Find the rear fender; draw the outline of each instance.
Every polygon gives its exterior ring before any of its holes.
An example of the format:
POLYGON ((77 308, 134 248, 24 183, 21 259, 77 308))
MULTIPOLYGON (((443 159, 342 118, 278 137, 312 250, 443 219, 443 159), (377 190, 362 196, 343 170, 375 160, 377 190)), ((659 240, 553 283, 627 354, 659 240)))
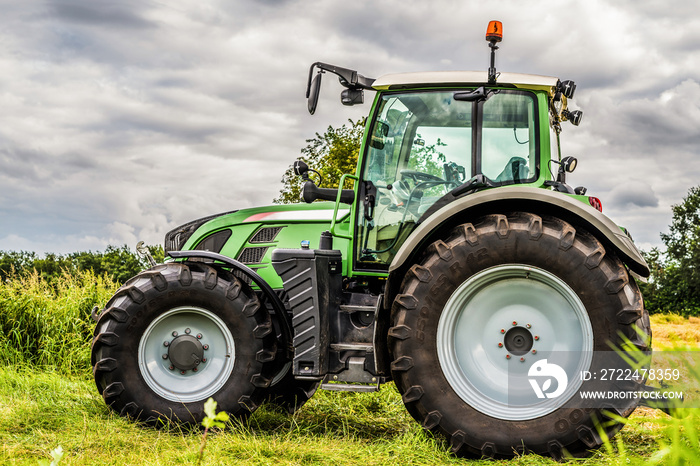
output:
POLYGON ((509 186, 500 188, 486 190, 462 197, 444 206, 422 222, 412 233, 396 254, 390 266, 385 299, 386 306, 390 306, 408 268, 419 259, 426 246, 442 236, 445 231, 456 225, 473 221, 482 215, 518 211, 557 216, 575 226, 584 228, 604 244, 608 250, 613 250, 633 273, 642 277, 648 277, 650 273, 648 265, 628 235, 606 216, 592 207, 572 197, 544 189, 521 186, 509 186))

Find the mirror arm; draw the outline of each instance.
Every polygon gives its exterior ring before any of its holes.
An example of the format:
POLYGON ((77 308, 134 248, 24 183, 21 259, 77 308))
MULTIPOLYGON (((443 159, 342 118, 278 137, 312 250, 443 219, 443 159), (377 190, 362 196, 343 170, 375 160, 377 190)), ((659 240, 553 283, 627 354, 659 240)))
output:
POLYGON ((321 72, 326 71, 333 73, 339 76, 341 82, 345 87, 357 89, 365 89, 372 90, 372 85, 375 79, 362 76, 356 71, 341 67, 320 62, 312 64, 309 71, 309 77, 307 87, 306 98, 309 97, 314 68, 318 68, 321 72))

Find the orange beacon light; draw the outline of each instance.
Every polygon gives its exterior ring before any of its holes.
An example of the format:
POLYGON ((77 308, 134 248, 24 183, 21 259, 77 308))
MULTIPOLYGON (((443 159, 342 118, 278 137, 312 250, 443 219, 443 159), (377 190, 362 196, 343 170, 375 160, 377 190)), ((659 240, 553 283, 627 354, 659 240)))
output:
POLYGON ((502 23, 499 21, 490 21, 487 29, 486 36, 486 40, 490 42, 498 42, 502 41, 502 23))

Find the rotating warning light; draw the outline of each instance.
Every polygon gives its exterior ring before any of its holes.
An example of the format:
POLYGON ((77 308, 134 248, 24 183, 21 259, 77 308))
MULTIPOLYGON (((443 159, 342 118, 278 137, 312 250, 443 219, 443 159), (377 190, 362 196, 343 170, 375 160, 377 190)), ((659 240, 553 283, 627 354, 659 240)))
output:
POLYGON ((499 21, 490 21, 487 29, 486 36, 486 40, 489 42, 502 42, 502 23, 499 21))

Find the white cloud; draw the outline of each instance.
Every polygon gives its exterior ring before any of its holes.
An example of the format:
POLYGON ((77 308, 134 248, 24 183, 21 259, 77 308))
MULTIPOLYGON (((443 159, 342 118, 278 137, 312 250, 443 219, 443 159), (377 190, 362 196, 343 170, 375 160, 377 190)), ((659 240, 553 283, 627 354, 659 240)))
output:
POLYGON ((307 115, 304 93, 309 65, 318 60, 351 67, 372 78, 390 72, 438 69, 486 69, 489 52, 483 37, 488 20, 503 20, 505 36, 496 60, 499 70, 558 75, 579 83, 575 105, 586 112, 583 125, 564 129, 564 155, 578 155, 581 167, 571 177, 572 184, 585 184, 602 199, 607 213, 629 227, 642 244, 656 245, 670 218, 670 210, 700 178, 697 128, 700 123, 700 6, 688 2, 669 8, 657 2, 560 1, 550 2, 403 1, 337 3, 319 1, 161 2, 128 0, 106 4, 80 0, 6 4, 0 23, 0 224, 0 250, 17 249, 63 252, 134 243, 140 239, 159 244, 164 233, 181 223, 212 213, 268 203, 279 193, 281 175, 313 134, 367 114, 370 105, 349 108, 338 105, 340 87, 334 79, 325 79, 316 116, 307 115))

